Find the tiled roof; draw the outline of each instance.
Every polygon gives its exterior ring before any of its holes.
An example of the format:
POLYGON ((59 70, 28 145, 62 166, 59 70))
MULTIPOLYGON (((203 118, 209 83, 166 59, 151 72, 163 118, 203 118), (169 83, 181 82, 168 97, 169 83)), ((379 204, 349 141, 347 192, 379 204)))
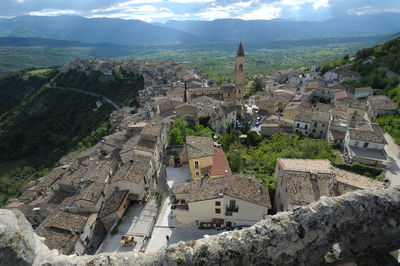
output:
POLYGON ((317 173, 315 177, 311 179, 310 174, 300 175, 295 172, 287 172, 286 175, 287 189, 291 203, 298 205, 305 205, 317 200, 322 196, 334 196, 330 189, 333 183, 330 173, 317 173))
MULTIPOLYGON (((334 167, 333 168, 333 173, 336 180, 341 183, 345 184, 349 186, 354 187, 354 189, 382 189, 384 188, 383 183, 368 177, 360 175, 350 172, 334 167)), ((348 191, 341 191, 340 194, 347 192, 348 191)))
POLYGON ((104 201, 98 215, 98 219, 101 219, 118 210, 121 205, 126 197, 127 197, 129 190, 119 190, 121 191, 116 191, 109 197, 104 201))
POLYGON ((62 254, 68 255, 72 254, 75 250, 75 246, 77 241, 78 241, 79 236, 78 235, 74 235, 69 232, 61 230, 57 230, 48 228, 41 225, 35 231, 38 235, 45 238, 44 244, 50 249, 56 249, 62 254))
POLYGON ((313 115, 313 113, 312 112, 304 111, 305 112, 300 112, 296 117, 294 121, 296 121, 310 123, 312 119, 313 115))
POLYGON ((114 181, 123 180, 128 180, 138 184, 146 175, 149 169, 150 165, 151 157, 137 154, 134 154, 132 158, 133 162, 132 163, 128 163, 121 166, 116 173, 113 178, 114 181))
POLYGON ((326 122, 327 124, 330 120, 330 116, 329 113, 326 113, 317 111, 313 111, 312 114, 312 121, 326 122))
POLYGON ((135 149, 137 146, 140 139, 140 136, 138 135, 129 139, 124 145, 121 151, 120 152, 121 154, 135 149))
POLYGON ((373 95, 375 96, 370 96, 368 97, 368 101, 375 110, 397 110, 397 104, 394 103, 391 99, 384 95, 373 95))
POLYGON ((351 100, 355 100, 355 98, 354 94, 351 93, 346 91, 347 90, 342 90, 344 91, 337 92, 334 94, 335 100, 340 100, 345 99, 347 98, 351 100))
POLYGON ((98 201, 101 196, 102 195, 105 184, 103 183, 98 183, 96 182, 91 184, 80 192, 77 197, 76 200, 83 200, 95 203, 98 201))
POLYGON ((221 90, 224 92, 228 93, 232 93, 235 92, 235 85, 233 84, 222 84, 221 86, 221 90))
POLYGON ((81 233, 87 221, 88 217, 87 215, 83 215, 75 214, 68 212, 60 211, 56 211, 55 213, 48 217, 43 221, 42 225, 49 228, 55 228, 64 230, 76 233, 81 233))
POLYGON ((330 161, 326 159, 320 160, 298 159, 278 158, 278 161, 284 170, 289 171, 309 172, 314 173, 330 173, 331 171, 331 165, 330 161))
POLYGON ((213 147, 213 142, 211 138, 206 137, 190 136, 186 136, 186 143, 188 155, 189 160, 190 159, 206 157, 210 157, 213 156, 214 152, 213 147))
POLYGON ((271 208, 271 204, 268 189, 260 180, 249 175, 239 174, 235 174, 230 177, 199 179, 188 182, 178 183, 174 190, 174 194, 186 194, 186 202, 191 202, 207 200, 221 197, 225 195, 262 206, 269 208, 271 208))
POLYGON ((331 107, 331 105, 329 104, 318 103, 314 106, 313 111, 318 111, 328 113, 330 111, 331 107))
POLYGON ((378 143, 383 144, 387 144, 387 143, 382 132, 381 131, 378 127, 371 124, 366 124, 366 125, 356 128, 351 128, 349 129, 350 139, 368 142, 378 143))
POLYGON ((341 131, 335 130, 330 129, 329 131, 332 138, 330 139, 335 140, 344 140, 345 138, 346 133, 345 131, 341 131))
POLYGON ((373 92, 373 91, 372 87, 364 87, 360 88, 356 88, 355 93, 356 94, 364 92, 373 92))
POLYGON ((225 175, 223 174, 231 175, 231 170, 228 163, 224 153, 222 149, 217 147, 214 147, 214 154, 212 157, 212 164, 210 172, 211 176, 218 175, 225 175))

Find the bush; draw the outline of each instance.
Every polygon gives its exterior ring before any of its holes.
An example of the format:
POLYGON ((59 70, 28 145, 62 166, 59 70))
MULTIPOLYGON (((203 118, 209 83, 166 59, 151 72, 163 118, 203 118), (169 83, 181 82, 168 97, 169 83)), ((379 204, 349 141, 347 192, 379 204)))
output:
POLYGON ((351 164, 343 163, 335 163, 334 161, 333 165, 338 168, 351 172, 361 175, 373 178, 378 180, 382 180, 383 178, 381 173, 385 171, 379 170, 371 166, 363 165, 357 162, 351 164))

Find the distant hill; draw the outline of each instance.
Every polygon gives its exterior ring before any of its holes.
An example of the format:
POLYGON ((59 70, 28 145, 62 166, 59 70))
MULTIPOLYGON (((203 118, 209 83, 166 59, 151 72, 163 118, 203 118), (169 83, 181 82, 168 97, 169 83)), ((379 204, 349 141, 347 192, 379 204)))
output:
POLYGON ((94 145, 105 135, 110 133, 110 126, 108 120, 110 113, 116 109, 105 101, 99 109, 95 103, 103 99, 73 91, 47 87, 55 81, 60 86, 66 86, 94 92, 109 98, 120 106, 135 105, 138 92, 144 85, 143 76, 132 73, 121 72, 112 79, 104 80, 99 72, 93 72, 88 76, 84 73, 68 72, 62 75, 55 69, 41 69, 37 70, 16 72, 0 78, 0 146, 3 151, 0 156, 0 207, 7 198, 19 195, 19 188, 28 181, 41 176, 44 168, 52 168, 61 156, 65 155, 74 150, 94 145))
POLYGON ((129 20, 102 18, 95 18, 89 19, 84 17, 63 15, 63 16, 46 17, 42 16, 23 16, 10 19, 0 19, 0 37, 31 37, 64 40, 94 43, 110 43, 128 45, 144 45, 174 43, 190 43, 200 41, 200 38, 188 33, 183 32, 173 29, 169 29, 143 22, 139 20, 129 20))
POLYGON ((237 41, 241 39, 246 40, 270 41, 285 38, 310 38, 332 36, 352 36, 386 34, 391 34, 400 31, 400 15, 393 13, 381 13, 383 14, 358 16, 354 15, 341 17, 319 22, 313 21, 292 21, 280 19, 272 20, 256 20, 222 19, 211 21, 170 21, 163 24, 159 23, 150 24, 139 20, 125 20, 113 18, 88 18, 67 15, 47 17, 43 16, 24 16, 8 19, 0 19, 0 37, 26 37, 73 41, 92 43, 111 43, 123 45, 148 45, 171 44, 195 44, 202 43, 206 44, 220 41, 233 40, 237 41))
POLYGON ((384 13, 386 14, 358 16, 354 15, 341 17, 319 22, 313 21, 291 21, 279 19, 273 20, 251 20, 229 19, 222 19, 211 21, 169 21, 163 24, 157 23, 156 25, 178 30, 211 39, 226 39, 266 40, 284 38, 313 37, 335 36, 386 33, 392 33, 400 31, 400 15, 393 13, 384 13))

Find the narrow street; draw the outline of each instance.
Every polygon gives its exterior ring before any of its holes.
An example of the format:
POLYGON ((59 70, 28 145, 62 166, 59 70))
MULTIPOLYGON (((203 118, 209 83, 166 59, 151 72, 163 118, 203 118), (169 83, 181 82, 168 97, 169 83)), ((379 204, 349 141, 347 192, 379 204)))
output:
POLYGON ((400 152, 400 148, 395 142, 393 138, 387 133, 384 134, 386 140, 388 144, 386 145, 385 150, 387 154, 392 160, 392 164, 391 168, 386 171, 386 176, 390 181, 392 187, 395 186, 400 186, 400 157, 399 159, 400 152))
POLYGON ((156 199, 151 197, 146 204, 134 203, 127 211, 118 227, 118 232, 110 235, 109 239, 105 240, 107 242, 101 252, 113 253, 124 252, 132 251, 132 249, 139 250, 143 248, 147 244, 143 242, 145 237, 151 235, 155 221, 158 209, 156 199), (119 241, 120 243, 121 237, 126 234, 132 234, 137 242, 137 243, 134 247, 130 246, 120 246, 119 241))

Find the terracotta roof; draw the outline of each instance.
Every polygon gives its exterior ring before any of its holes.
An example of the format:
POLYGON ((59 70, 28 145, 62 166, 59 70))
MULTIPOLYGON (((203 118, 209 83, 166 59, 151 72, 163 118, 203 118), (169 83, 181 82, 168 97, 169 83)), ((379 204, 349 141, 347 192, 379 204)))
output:
POLYGON ((330 173, 331 171, 331 164, 329 160, 325 159, 321 160, 299 159, 278 158, 278 161, 284 170, 289 171, 309 172, 314 173, 330 173))
POLYGON ((186 194, 186 202, 193 202, 206 200, 223 197, 225 195, 238 199, 269 208, 271 208, 271 204, 268 187, 262 184, 262 181, 249 175, 241 174, 235 174, 230 177, 210 178, 193 180, 189 182, 178 183, 174 190, 174 194, 186 194))
POLYGON ((98 219, 99 219, 103 218, 116 211, 117 211, 127 196, 129 192, 129 190, 121 190, 115 192, 106 199, 103 203, 98 215, 98 219))
POLYGON ((345 90, 342 91, 338 92, 337 91, 334 95, 335 100, 341 100, 346 99, 355 100, 355 98, 354 94, 350 93, 345 90))
POLYGON ((384 95, 376 95, 372 96, 369 96, 368 99, 369 104, 376 110, 397 110, 397 104, 393 102, 394 101, 384 95))
POLYGON ((191 159, 206 157, 210 157, 213 156, 214 152, 213 147, 213 142, 211 138, 206 137, 190 136, 186 136, 186 145, 188 154, 188 158, 191 159))
POLYGON ((218 175, 225 175, 223 174, 231 175, 231 170, 228 163, 222 148, 214 147, 214 154, 212 157, 212 164, 210 173, 211 171, 211 176, 218 175))

